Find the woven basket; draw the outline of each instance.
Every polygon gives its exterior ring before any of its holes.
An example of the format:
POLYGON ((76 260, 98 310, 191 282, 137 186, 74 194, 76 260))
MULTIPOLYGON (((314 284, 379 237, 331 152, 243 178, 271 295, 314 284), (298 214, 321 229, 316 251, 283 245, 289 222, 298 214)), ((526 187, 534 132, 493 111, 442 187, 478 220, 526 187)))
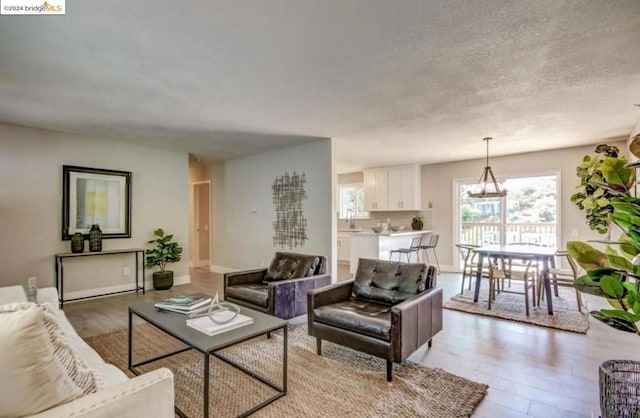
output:
POLYGON ((640 417, 640 362, 628 360, 609 360, 601 364, 599 368, 600 400, 600 406, 602 418, 623 418, 640 417))

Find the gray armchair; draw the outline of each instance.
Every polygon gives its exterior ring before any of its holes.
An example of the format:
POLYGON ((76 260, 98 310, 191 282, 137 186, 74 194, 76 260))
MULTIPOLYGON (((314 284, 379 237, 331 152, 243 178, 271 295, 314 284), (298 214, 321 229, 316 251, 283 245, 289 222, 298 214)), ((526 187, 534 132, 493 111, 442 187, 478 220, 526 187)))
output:
POLYGON ((306 314, 307 310, 307 292, 318 287, 325 286, 331 283, 331 276, 326 273, 326 257, 320 256, 281 252, 276 253, 268 268, 228 273, 224 274, 224 300, 285 319, 306 314))
POLYGON ((321 355, 321 343, 322 339, 343 345, 387 360, 387 380, 392 381, 393 362, 400 363, 425 343, 431 348, 432 337, 442 329, 442 289, 436 287, 436 267, 418 263, 413 264, 360 258, 355 279, 313 290, 308 293, 308 325, 309 335, 316 337, 318 355, 321 355))

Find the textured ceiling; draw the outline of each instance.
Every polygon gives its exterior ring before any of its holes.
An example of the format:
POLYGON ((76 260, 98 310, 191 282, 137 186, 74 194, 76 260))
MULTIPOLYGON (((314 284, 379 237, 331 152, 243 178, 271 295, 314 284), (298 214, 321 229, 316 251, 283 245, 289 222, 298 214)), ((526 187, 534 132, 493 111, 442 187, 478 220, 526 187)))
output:
POLYGON ((275 0, 265 1, 103 1, 87 0, 66 3, 66 16, 0 16, 0 121, 97 137, 117 139, 188 151, 213 159, 225 159, 322 137, 336 138, 339 170, 344 172, 365 167, 410 162, 431 163, 481 157, 486 152, 481 137, 495 136, 490 153, 498 155, 592 143, 627 136, 640 117, 640 82, 640 0, 596 1, 502 1, 275 0))

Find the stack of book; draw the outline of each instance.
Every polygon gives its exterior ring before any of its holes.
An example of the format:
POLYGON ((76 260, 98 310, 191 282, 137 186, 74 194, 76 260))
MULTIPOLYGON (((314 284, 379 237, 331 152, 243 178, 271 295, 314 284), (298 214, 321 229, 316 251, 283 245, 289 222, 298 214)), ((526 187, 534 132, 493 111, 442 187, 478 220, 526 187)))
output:
POLYGON ((198 331, 211 336, 215 335, 251 324, 253 323, 253 318, 240 314, 230 310, 220 310, 210 314, 216 322, 225 322, 223 323, 216 323, 206 314, 197 318, 189 319, 186 321, 186 325, 198 331))
POLYGON ((154 306, 158 309, 189 315, 191 315, 203 312, 207 310, 212 300, 211 297, 192 295, 181 295, 169 298, 156 303, 154 306))

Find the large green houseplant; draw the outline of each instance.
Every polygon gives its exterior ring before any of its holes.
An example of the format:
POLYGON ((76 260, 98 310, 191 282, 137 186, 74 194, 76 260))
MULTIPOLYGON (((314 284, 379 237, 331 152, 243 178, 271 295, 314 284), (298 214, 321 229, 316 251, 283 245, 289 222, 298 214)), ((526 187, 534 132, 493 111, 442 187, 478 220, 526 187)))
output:
POLYGON ((146 250, 146 267, 150 268, 158 266, 160 270, 153 273, 153 285, 155 290, 165 290, 170 289, 173 285, 173 271, 166 270, 167 264, 180 261, 183 249, 177 242, 172 242, 174 234, 165 235, 163 228, 159 228, 154 231, 155 239, 148 241, 149 244, 155 244, 154 248, 146 250))
POLYGON ((633 185, 635 180, 635 170, 625 167, 628 161, 624 155, 620 155, 617 147, 604 144, 596 145, 595 151, 597 155, 593 157, 586 155, 576 169, 576 173, 580 180, 577 192, 571 196, 571 200, 581 209, 585 211, 588 225, 591 229, 601 234, 608 234, 610 230, 609 214, 614 210, 610 200, 616 197, 630 196, 630 189, 633 185))
MULTIPOLYGON (((567 243, 568 252, 587 272, 574 281, 574 287, 579 291, 606 298, 611 308, 590 312, 593 317, 615 329, 640 335, 638 324, 640 317, 640 199, 631 196, 630 190, 635 181, 635 169, 626 165, 626 158, 617 156, 617 147, 599 148, 605 151, 615 148, 615 154, 609 154, 595 163, 585 158, 577 173, 581 178, 581 191, 571 199, 586 210, 589 227, 601 233, 607 233, 607 239, 598 243, 606 245, 602 251, 585 242, 571 241, 567 243), (616 225, 623 233, 617 241, 611 241, 611 225, 616 225)), ((625 360, 609 360, 601 364, 599 370, 601 417, 640 416, 640 388, 637 383, 640 379, 640 362, 625 360)))

